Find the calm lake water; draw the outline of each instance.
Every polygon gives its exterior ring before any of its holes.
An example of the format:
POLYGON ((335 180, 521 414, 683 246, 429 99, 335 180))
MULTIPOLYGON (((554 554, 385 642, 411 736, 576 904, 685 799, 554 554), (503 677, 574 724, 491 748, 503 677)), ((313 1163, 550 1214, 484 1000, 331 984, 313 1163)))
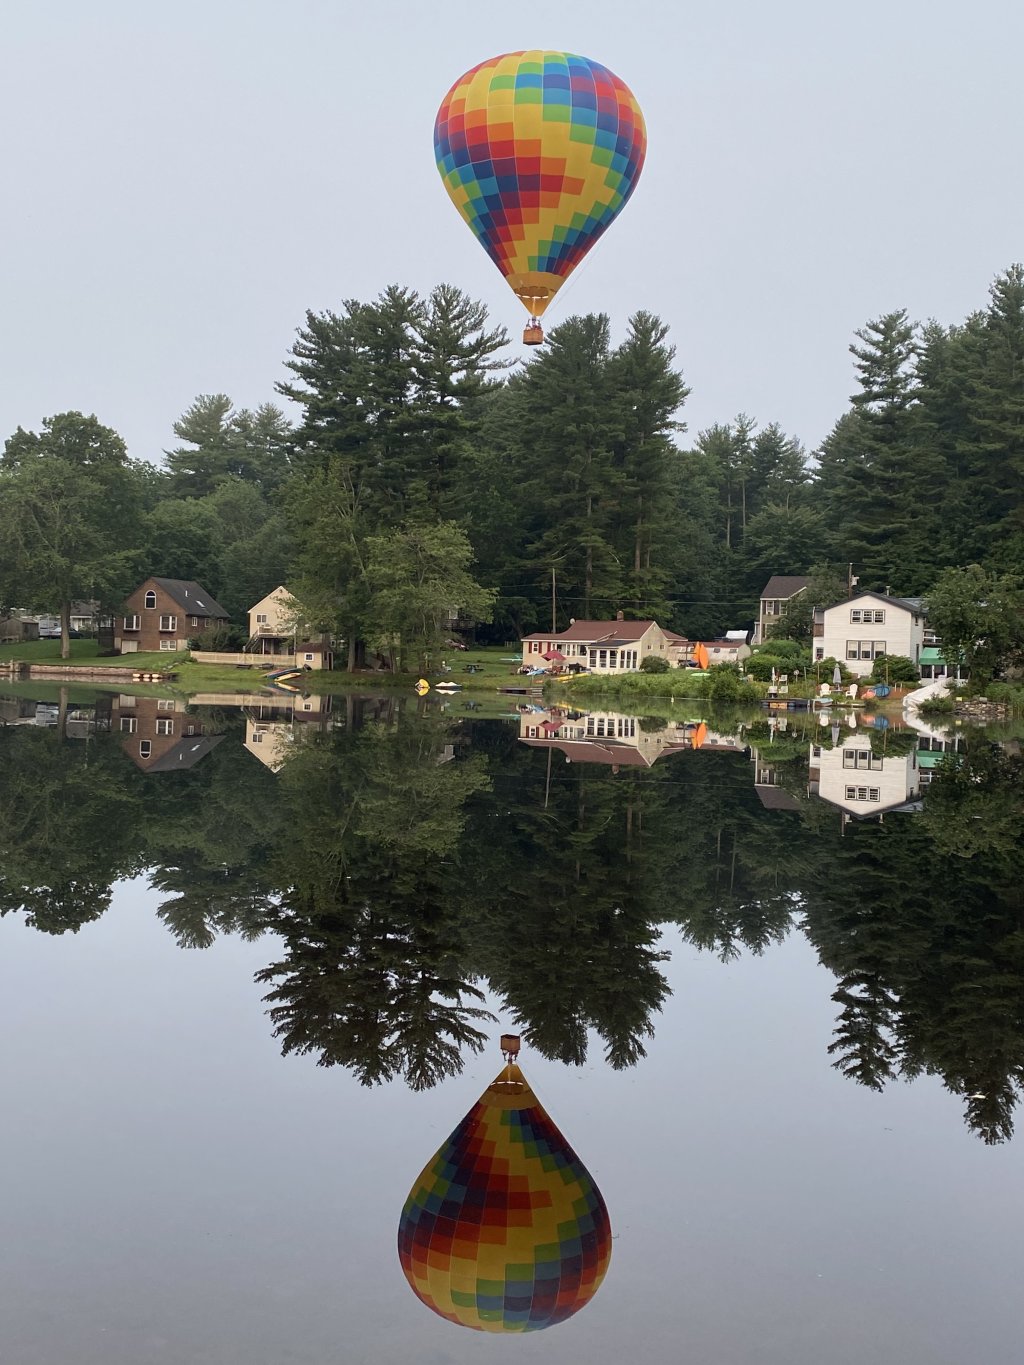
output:
POLYGON ((689 723, 530 709, 485 721, 457 699, 446 710, 365 697, 192 708, 115 698, 94 705, 0 699, 0 976, 4 1177, 0 1198, 0 1359, 13 1365, 362 1365, 695 1360, 725 1365, 1011 1365, 1021 1359, 1017 1309, 1024 1177, 1013 1129, 1024 1073, 1024 785, 1018 740, 794 716, 695 715, 689 723), (409 1289, 395 1248, 399 1217, 416 1176, 500 1069, 499 1034, 521 1033, 523 1072, 603 1192, 614 1236, 608 1277, 576 1316, 545 1331, 513 1335, 471 1332, 432 1313, 409 1289))

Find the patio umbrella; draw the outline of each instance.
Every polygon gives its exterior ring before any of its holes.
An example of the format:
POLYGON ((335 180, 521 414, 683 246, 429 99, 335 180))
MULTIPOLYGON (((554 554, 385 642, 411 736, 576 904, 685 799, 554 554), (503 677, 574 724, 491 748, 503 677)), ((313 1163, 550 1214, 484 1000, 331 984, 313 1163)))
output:
POLYGON ((842 683, 842 677, 841 668, 838 662, 837 662, 834 668, 832 681, 834 687, 840 687, 842 683))
POLYGON ((541 657, 549 662, 564 662, 566 657, 561 651, 556 649, 545 652, 541 657))

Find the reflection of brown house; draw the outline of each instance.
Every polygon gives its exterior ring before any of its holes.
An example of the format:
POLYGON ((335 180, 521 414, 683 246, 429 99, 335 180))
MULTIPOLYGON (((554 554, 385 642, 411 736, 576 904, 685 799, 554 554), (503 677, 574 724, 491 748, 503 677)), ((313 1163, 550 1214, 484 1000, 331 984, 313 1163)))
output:
POLYGON ((120 695, 112 706, 111 729, 120 739, 122 749, 143 772, 164 772, 193 766, 219 742, 222 736, 206 736, 203 725, 187 712, 184 702, 174 699, 120 695))
POLYGON ((114 645, 116 652, 125 653, 155 651, 185 651, 189 640, 218 625, 228 621, 228 614, 201 585, 194 581, 149 577, 125 601, 121 613, 115 618, 114 645))

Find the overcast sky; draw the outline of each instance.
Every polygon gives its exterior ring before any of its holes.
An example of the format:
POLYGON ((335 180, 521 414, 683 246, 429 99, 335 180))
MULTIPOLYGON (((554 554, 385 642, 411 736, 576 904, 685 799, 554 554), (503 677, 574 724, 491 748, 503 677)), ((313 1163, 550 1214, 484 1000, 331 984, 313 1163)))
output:
POLYGON ((518 337, 523 310, 449 202, 433 163, 432 126, 439 100, 462 71, 500 52, 535 46, 574 51, 607 64, 632 87, 648 119, 649 157, 633 199, 548 312, 549 324, 571 312, 608 311, 618 338, 632 310, 651 309, 668 321, 692 395, 685 414, 691 433, 744 410, 762 422, 777 420, 812 448, 832 426, 853 387, 848 342, 865 320, 896 307, 949 323, 984 305, 991 277, 1024 254, 1024 177, 1020 174, 1024 8, 1015 0, 867 0, 841 5, 814 0, 726 0, 697 6, 662 0, 420 4, 407 0, 167 0, 163 4, 123 0, 0 1, 4 52, 0 125, 6 192, 0 219, 0 437, 66 408, 93 412, 124 435, 134 456, 155 459, 173 442, 171 424, 198 393, 222 391, 246 407, 269 399, 303 312, 374 295, 392 281, 422 289, 450 280, 475 295, 518 337))

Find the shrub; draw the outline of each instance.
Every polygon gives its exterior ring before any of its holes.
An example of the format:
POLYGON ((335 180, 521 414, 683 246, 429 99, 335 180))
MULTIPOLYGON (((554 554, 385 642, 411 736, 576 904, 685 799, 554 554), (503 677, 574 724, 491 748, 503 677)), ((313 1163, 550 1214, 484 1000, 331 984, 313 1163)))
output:
POLYGON ((659 674, 669 672, 671 667, 670 662, 663 657, 655 655, 647 655, 641 662, 639 666, 641 672, 655 674, 659 674))
POLYGON ((913 662, 909 657, 880 655, 873 660, 871 676, 873 682, 887 682, 894 685, 906 683, 916 684, 919 680, 917 670, 913 662))

